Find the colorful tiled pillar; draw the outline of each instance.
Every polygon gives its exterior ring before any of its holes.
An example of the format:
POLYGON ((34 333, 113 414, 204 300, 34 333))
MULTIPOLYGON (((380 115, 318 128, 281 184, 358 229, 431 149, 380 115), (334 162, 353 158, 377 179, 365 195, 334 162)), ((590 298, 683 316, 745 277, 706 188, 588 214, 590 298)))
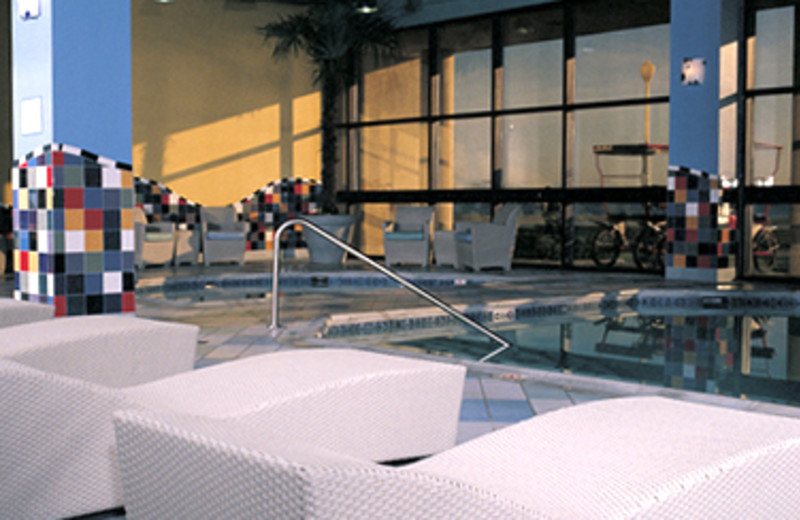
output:
POLYGON ((719 178, 704 172, 682 167, 670 166, 668 175, 666 278, 710 282, 731 281, 735 276, 735 232, 728 217, 729 206, 721 201, 722 190, 719 184, 719 178))
POLYGON ((720 173, 731 179, 735 172, 736 152, 737 54, 744 51, 737 48, 737 31, 741 10, 734 0, 670 0, 670 112, 669 163, 676 166, 668 172, 668 204, 671 208, 668 224, 668 248, 665 277, 669 279, 714 283, 732 280, 736 276, 733 236, 723 215, 727 208, 720 203, 720 173))
POLYGON ((133 179, 130 166, 67 145, 52 144, 35 151, 17 162, 12 170, 15 283, 14 295, 16 299, 53 304, 56 316, 110 313, 133 313, 135 309, 135 293, 133 208, 134 202, 133 179))
MULTIPOLYGON (((247 242, 247 250, 274 250, 274 232, 280 224, 289 219, 317 213, 322 187, 318 181, 306 178, 289 178, 271 182, 235 204, 244 221, 248 223, 247 242)), ((282 248, 305 247, 301 228, 297 225, 297 229, 289 229, 282 236, 282 248)))
POLYGON ((57 316, 99 313, 134 313, 133 230, 133 208, 131 96, 131 0, 38 0, 11 2, 12 28, 12 93, 14 156, 18 158, 12 171, 15 278, 15 298, 53 303, 57 316))

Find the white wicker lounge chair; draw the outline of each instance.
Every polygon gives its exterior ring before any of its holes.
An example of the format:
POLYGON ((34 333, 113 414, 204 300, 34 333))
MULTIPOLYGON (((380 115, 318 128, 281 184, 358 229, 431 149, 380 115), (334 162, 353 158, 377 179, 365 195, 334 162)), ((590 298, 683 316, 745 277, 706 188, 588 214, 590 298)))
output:
POLYGON ((0 328, 40 321, 53 318, 55 308, 51 305, 17 300, 9 298, 0 298, 0 328))
POLYGON ((474 519, 633 518, 796 518, 800 500, 796 485, 800 474, 800 421, 654 397, 613 399, 561 409, 481 437, 420 462, 398 468, 386 467, 288 439, 268 436, 245 426, 182 416, 131 411, 120 412, 114 417, 128 519, 177 518, 288 518, 347 519, 466 518, 474 519))
POLYGON ((135 264, 137 268, 143 268, 148 265, 167 265, 172 263, 174 258, 175 238, 175 223, 165 221, 149 223, 143 210, 137 205, 134 209, 135 247, 135 264))
POLYGON ((227 423, 245 424, 265 434, 273 432, 372 460, 407 458, 443 450, 455 444, 464 374, 464 367, 350 350, 304 349, 262 355, 238 360, 140 385, 119 389, 40 371, 17 363, 0 361, 0 439, 10 448, 0 456, 0 517, 17 519, 77 515, 118 507, 123 504, 120 480, 115 461, 112 413, 120 409, 159 410, 220 419, 227 423))
POLYGON ((203 255, 203 265, 208 266, 214 263, 232 263, 243 264, 246 247, 246 223, 238 221, 233 206, 225 206, 221 207, 200 207, 202 231, 201 236, 203 255))
POLYGON ((481 222, 456 222, 454 238, 456 247, 458 268, 466 267, 476 271, 490 267, 498 267, 508 271, 511 267, 517 232, 517 227, 521 209, 518 205, 506 204, 498 209, 491 223, 481 222))
POLYGON ((417 264, 424 267, 428 265, 430 258, 430 226, 434 208, 429 206, 399 206, 396 210, 394 222, 384 222, 383 231, 385 258, 386 265, 399 264, 417 264))
POLYGON ((0 336, 0 518, 51 518, 72 516, 115 507, 120 504, 118 480, 109 476, 113 463, 111 412, 131 404, 122 394, 122 387, 140 384, 192 369, 197 345, 197 327, 117 315, 98 315, 62 318, 5 328, 0 336))

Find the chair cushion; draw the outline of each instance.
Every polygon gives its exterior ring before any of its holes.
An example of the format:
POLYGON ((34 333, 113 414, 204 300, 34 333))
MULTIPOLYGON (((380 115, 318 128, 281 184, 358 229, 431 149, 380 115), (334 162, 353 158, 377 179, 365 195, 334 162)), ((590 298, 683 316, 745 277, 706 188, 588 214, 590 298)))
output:
POLYGON ((150 242, 169 242, 173 240, 173 233, 169 232, 158 232, 152 231, 154 232, 145 232, 145 241, 150 242))
POLYGON ((454 235, 454 237, 457 242, 470 243, 472 242, 472 237, 471 233, 467 232, 459 232, 454 235))
POLYGON ((244 233, 240 232, 222 231, 210 231, 206 234, 206 238, 210 240, 239 240, 244 237, 244 233))
POLYGON ((419 241, 424 240, 424 233, 420 232, 389 232, 385 234, 386 240, 401 241, 419 241))

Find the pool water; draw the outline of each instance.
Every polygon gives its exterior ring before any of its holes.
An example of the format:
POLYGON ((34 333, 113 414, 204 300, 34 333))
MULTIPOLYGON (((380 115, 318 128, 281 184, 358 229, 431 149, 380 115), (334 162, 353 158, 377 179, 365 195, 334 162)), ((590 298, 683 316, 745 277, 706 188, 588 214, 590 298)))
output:
MULTIPOLYGON (((641 314, 631 312, 608 315, 590 313, 529 321, 516 321, 493 329, 516 345, 490 360, 494 363, 557 371, 679 389, 711 393, 782 404, 800 405, 800 316, 753 316, 714 314, 685 316, 641 314)), ((484 338, 474 334, 448 331, 443 334, 409 338, 398 335, 397 341, 387 338, 393 345, 474 360, 480 359, 495 347, 484 338)))

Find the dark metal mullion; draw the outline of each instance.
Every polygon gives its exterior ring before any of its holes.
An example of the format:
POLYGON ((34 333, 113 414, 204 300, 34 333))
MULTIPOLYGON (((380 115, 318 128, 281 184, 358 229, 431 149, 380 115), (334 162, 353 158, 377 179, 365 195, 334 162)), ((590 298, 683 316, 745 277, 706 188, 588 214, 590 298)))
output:
MULTIPOLYGON (((747 154, 746 146, 748 129, 746 128, 747 116, 747 97, 748 43, 748 39, 754 32, 754 12, 743 5, 744 1, 740 0, 739 11, 739 18, 737 22, 737 37, 739 49, 737 77, 737 121, 736 172, 737 186, 735 196, 737 223, 737 228, 739 235, 743 235, 746 212, 745 207, 744 191, 747 154)), ((745 266, 744 257, 746 249, 745 236, 738 236, 736 242, 736 254, 735 277, 741 277, 744 273, 745 266)))
MULTIPOLYGON (((576 40, 572 2, 568 0, 563 3, 563 16, 562 20, 563 40, 562 85, 562 133, 561 146, 562 150, 561 157, 561 189, 566 191, 568 179, 568 172, 572 159, 568 155, 572 149, 572 139, 571 132, 574 114, 570 109, 570 105, 573 101, 574 67, 576 40)), ((560 263, 562 268, 571 263, 574 256, 574 251, 568 249, 567 237, 573 237, 572 229, 567 230, 568 222, 568 216, 574 212, 573 206, 568 207, 566 203, 561 204, 561 256, 560 263)))
MULTIPOLYGON (((796 94, 800 93, 800 86, 787 86, 783 87, 768 87, 745 89, 745 93, 748 97, 769 96, 793 94, 796 94)), ((754 12, 751 16, 755 16, 754 12)))
MULTIPOLYGON (((491 145, 490 158, 491 172, 490 185, 492 190, 498 191, 502 189, 502 177, 503 173, 502 154, 503 140, 502 131, 500 127, 501 119, 498 113, 503 107, 504 62, 503 55, 503 27, 501 15, 493 15, 492 20, 492 47, 491 52, 492 56, 491 79, 491 113, 490 117, 491 131, 491 145)), ((490 207, 490 215, 494 216, 494 207, 490 207)))
POLYGON ((575 103, 567 105, 551 105, 531 107, 465 112, 453 114, 428 115, 420 117, 410 117, 368 121, 362 121, 351 123, 345 123, 338 126, 350 128, 391 125, 462 119, 470 119, 495 116, 501 117, 512 115, 520 115, 562 111, 572 112, 584 110, 615 108, 630 106, 669 104, 669 96, 655 96, 650 98, 636 98, 606 101, 575 103))
POLYGON ((382 190, 338 192, 339 201, 352 204, 361 203, 384 203, 407 202, 427 203, 450 202, 478 202, 496 204, 504 202, 557 202, 567 204, 608 202, 631 203, 640 203, 644 201, 656 203, 662 202, 666 196, 666 187, 651 187, 579 188, 560 189, 546 188, 522 188, 497 191, 489 189, 446 189, 425 191, 421 190, 382 190))
POLYGON ((783 204, 796 204, 800 199, 800 185, 788 185, 786 186, 760 187, 752 186, 745 186, 743 192, 744 203, 749 205, 756 204, 770 203, 783 204))
POLYGON ((428 190, 433 190, 439 173, 440 153, 440 136, 438 130, 438 125, 434 116, 441 112, 441 79, 439 39, 438 26, 432 26, 429 31, 428 36, 428 104, 426 124, 428 137, 428 190))

